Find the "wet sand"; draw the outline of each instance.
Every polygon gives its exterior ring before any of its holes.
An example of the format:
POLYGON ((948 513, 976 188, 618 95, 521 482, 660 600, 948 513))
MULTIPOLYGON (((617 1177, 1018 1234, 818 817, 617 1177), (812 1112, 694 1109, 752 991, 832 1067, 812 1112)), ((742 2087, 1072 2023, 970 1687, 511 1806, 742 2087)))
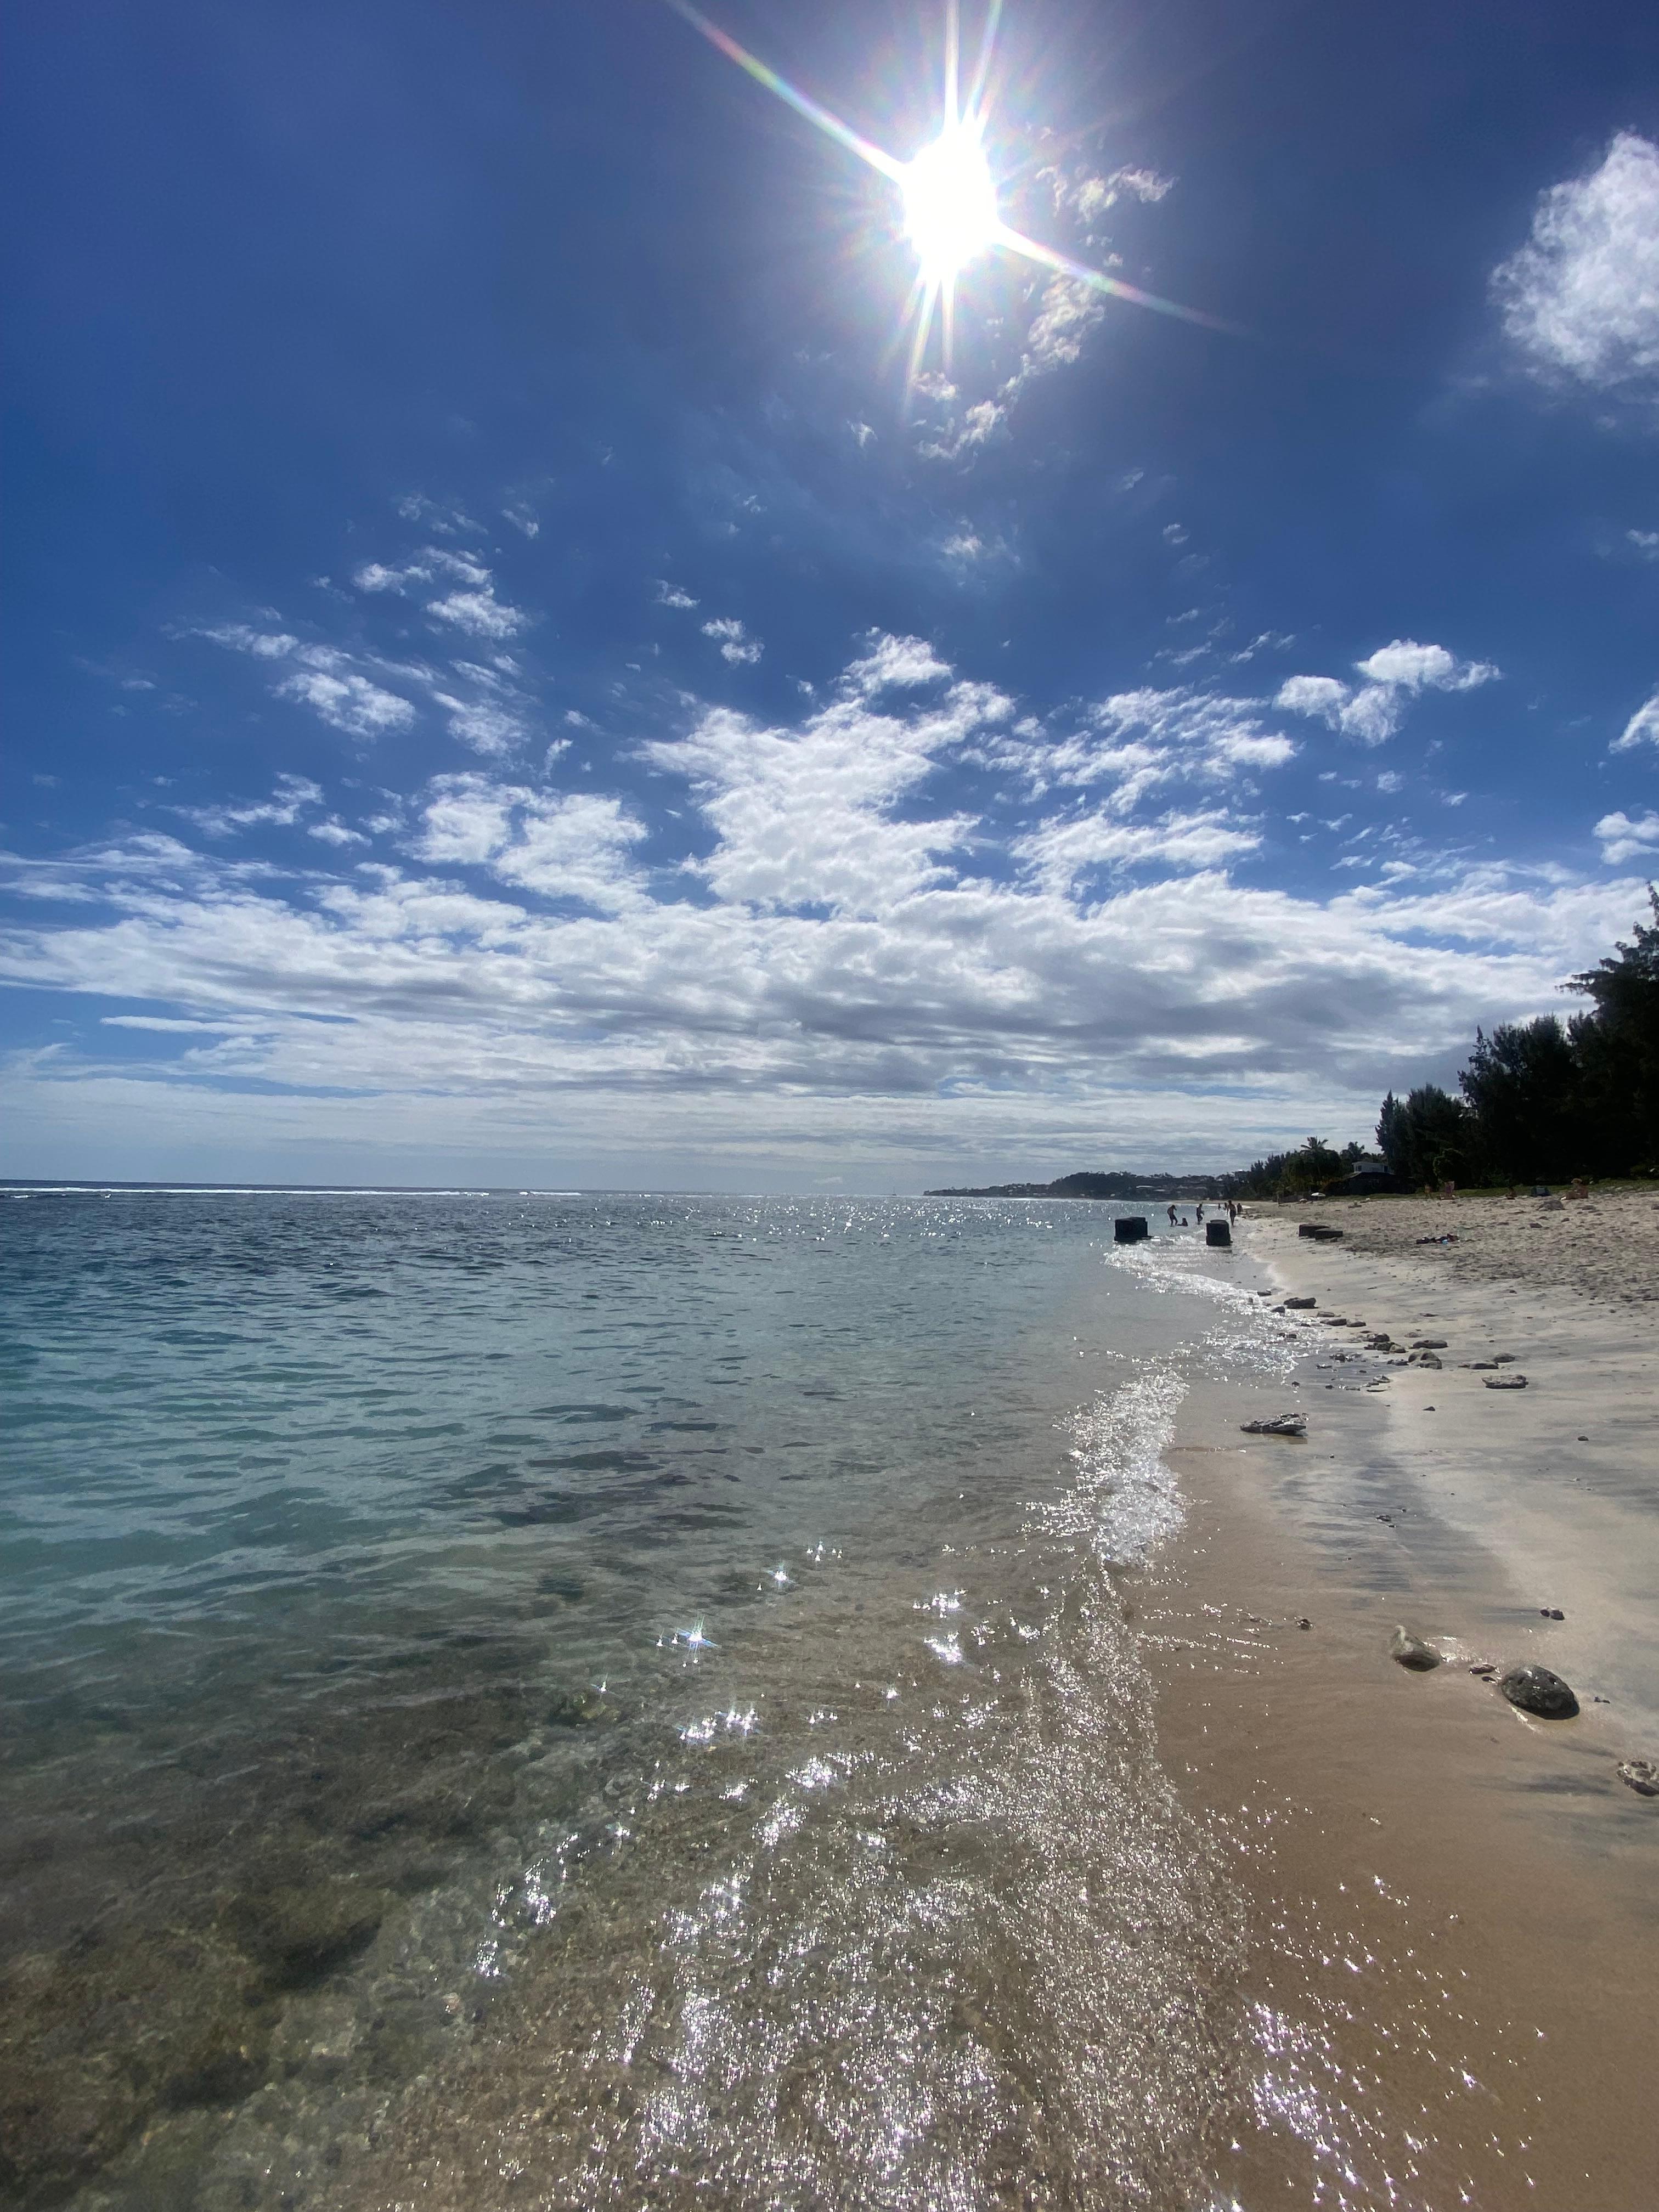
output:
POLYGON ((1655 2199, 1652 2082, 1659 2077, 1659 1807, 1619 1780, 1617 1761, 1659 1748, 1659 1643, 1651 1620, 1659 1395, 1649 1316, 1634 1311, 1645 1254, 1620 1260, 1620 1299, 1594 1299, 1550 1279, 1560 1256, 1503 1275, 1498 1246, 1419 1248, 1403 1206, 1336 1246, 1298 1241, 1293 1220, 1249 1220, 1239 1231, 1240 1265, 1265 1264, 1285 1291, 1318 1298, 1312 1316, 1293 1316, 1307 1350, 1294 1387, 1200 1383, 1185 1406, 1173 1455, 1192 1512, 1185 1539, 1162 1553, 1142 1600, 1164 1765, 1231 1837, 1252 1910, 1244 1985, 1267 2057, 1224 2179, 1240 2204, 1559 2206, 1565 2212, 1628 2212, 1655 2199), (1577 1720, 1549 1724, 1520 1715, 1468 1667, 1480 1660, 1545 1662, 1572 1682, 1583 1705, 1577 1720), (1399 1340, 1443 1335, 1440 1370, 1337 1358, 1334 1346, 1359 1334, 1321 1325, 1324 1315, 1357 1316, 1399 1340), (1437 1642, 1449 1662, 1420 1676, 1396 1667, 1386 1648, 1396 1622, 1437 1642), (1308 1414, 1306 1442, 1242 1435, 1241 1420, 1286 1409, 1308 1414), (1470 1360, 1511 1349, 1528 1389, 1489 1393, 1470 1360))

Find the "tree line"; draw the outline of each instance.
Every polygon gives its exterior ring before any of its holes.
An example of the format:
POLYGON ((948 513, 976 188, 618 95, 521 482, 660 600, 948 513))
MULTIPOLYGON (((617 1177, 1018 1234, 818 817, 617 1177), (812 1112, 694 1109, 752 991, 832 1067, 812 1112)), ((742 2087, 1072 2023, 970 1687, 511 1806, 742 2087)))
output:
MULTIPOLYGON (((1562 987, 1590 1002, 1565 1022, 1553 1014, 1478 1032, 1455 1096, 1431 1083, 1383 1100, 1376 1130, 1378 1146, 1390 1175, 1410 1188, 1446 1182, 1504 1184, 1659 1174, 1659 891, 1649 885, 1652 922, 1637 921, 1632 938, 1562 987)), ((1255 1162, 1243 1174, 1222 1179, 1229 1195, 1291 1196, 1323 1187, 1349 1173, 1362 1152, 1356 1145, 1338 1152, 1311 1137, 1302 1148, 1255 1162)))

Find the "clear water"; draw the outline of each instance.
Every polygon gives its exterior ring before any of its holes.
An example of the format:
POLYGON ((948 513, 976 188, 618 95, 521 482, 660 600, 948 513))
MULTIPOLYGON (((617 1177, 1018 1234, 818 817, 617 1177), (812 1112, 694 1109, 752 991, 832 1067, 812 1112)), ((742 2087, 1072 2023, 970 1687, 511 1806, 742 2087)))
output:
POLYGON ((1240 1903, 1158 1769, 1123 1589, 1181 1512, 1158 1453, 1195 1360, 1273 1358, 1239 1290, 1173 1298, 1158 1271, 1116 1264, 1108 1209, 1084 1206, 469 1194, 57 1192, 0 1207, 7 1461, 0 1500, 0 1638, 9 1712, 0 1780, 0 2175, 17 2203, 221 2208, 388 2203, 415 2171, 426 2203, 491 2203, 529 2176, 538 2203, 1203 2205, 1213 2138, 1240 2097, 1226 1990, 1240 1903))

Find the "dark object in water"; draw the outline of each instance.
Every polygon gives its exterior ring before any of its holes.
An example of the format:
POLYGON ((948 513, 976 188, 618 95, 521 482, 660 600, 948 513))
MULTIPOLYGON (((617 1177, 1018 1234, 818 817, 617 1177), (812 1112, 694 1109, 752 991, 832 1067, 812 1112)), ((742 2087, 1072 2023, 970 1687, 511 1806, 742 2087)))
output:
POLYGON ((1118 1217, 1114 1223, 1115 1241, 1121 1244, 1145 1240, 1149 1237, 1148 1223, 1145 1216, 1118 1217))
POLYGON ((1577 1697, 1565 1680, 1548 1668, 1534 1663, 1510 1668, 1500 1679, 1498 1686, 1507 1701, 1534 1716, 1554 1719, 1576 1717, 1580 1710, 1577 1697))
POLYGON ((1401 1625, 1395 1629, 1389 1643, 1389 1654, 1400 1666, 1410 1671, 1428 1672, 1443 1664, 1443 1655, 1425 1640, 1412 1635, 1401 1625))
POLYGON ((1300 1438, 1304 1436, 1307 1425, 1305 1417, 1299 1414, 1286 1414, 1267 1419, 1256 1419, 1241 1425, 1241 1432, 1254 1434, 1285 1436, 1300 1438))
POLYGON ((1206 1244, 1211 1248, 1231 1249, 1231 1242, 1230 1224, 1225 1220, 1217 1219, 1206 1222, 1206 1244))
POLYGON ((1527 1378, 1523 1374, 1510 1372, 1499 1372, 1483 1376, 1484 1386, 1488 1389, 1502 1390, 1525 1389, 1528 1386, 1527 1378))
POLYGON ((1298 1237, 1322 1242, 1340 1240, 1345 1233, 1341 1229, 1322 1224, 1308 1222, 1298 1224, 1298 1237))
POLYGON ((1620 1763, 1616 1770, 1620 1778, 1638 1795, 1649 1797, 1659 1797, 1659 1764, 1647 1759, 1632 1759, 1620 1763))
POLYGON ((1310 1310, 1316 1306, 1316 1302, 1315 1297, 1311 1296, 1286 1297, 1283 1302, 1285 1309, 1288 1310, 1310 1310))

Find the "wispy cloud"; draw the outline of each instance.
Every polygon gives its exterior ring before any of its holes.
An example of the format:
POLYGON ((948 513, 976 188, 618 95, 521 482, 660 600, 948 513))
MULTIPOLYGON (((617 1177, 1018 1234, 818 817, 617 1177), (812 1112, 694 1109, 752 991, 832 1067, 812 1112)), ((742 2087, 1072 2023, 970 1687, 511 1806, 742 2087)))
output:
POLYGON ((702 635, 717 643, 722 658, 732 665, 751 665, 759 661, 763 655, 763 647, 761 642, 750 637, 743 623, 735 617, 716 617, 705 622, 701 625, 702 635))
POLYGON ((1610 750, 1615 752, 1632 750, 1644 744, 1659 745, 1659 690, 1656 690, 1630 718, 1620 736, 1613 740, 1610 750))

